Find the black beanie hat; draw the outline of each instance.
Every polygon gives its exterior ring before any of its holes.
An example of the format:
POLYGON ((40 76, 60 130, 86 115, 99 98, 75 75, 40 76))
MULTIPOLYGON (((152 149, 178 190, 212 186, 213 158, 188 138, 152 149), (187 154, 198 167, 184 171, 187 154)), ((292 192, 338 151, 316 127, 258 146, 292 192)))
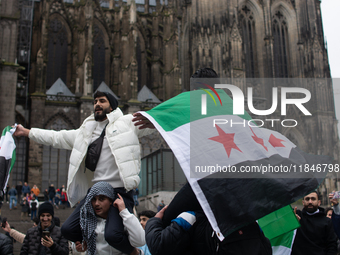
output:
POLYGON ((94 99, 96 99, 98 97, 103 96, 100 94, 104 94, 108 100, 113 111, 114 110, 117 108, 118 104, 118 102, 114 96, 110 93, 106 92, 96 91, 96 93, 94 95, 94 99))
POLYGON ((52 204, 48 202, 46 202, 44 203, 40 205, 39 204, 38 213, 38 218, 40 218, 41 214, 46 213, 48 213, 52 215, 53 218, 54 216, 54 209, 52 204))

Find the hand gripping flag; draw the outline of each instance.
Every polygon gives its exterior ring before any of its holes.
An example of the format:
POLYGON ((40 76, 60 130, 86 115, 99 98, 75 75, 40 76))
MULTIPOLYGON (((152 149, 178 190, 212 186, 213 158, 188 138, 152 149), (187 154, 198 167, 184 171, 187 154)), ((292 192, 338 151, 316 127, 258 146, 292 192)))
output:
POLYGON ((233 102, 223 90, 216 90, 220 98, 221 105, 208 101, 206 114, 202 115, 201 97, 207 90, 197 90, 183 93, 161 104, 147 112, 140 112, 151 121, 166 141, 173 151, 211 225, 221 240, 239 228, 264 216, 296 201, 318 187, 326 174, 324 170, 316 172, 308 169, 333 162, 330 157, 310 155, 301 151, 290 141, 284 136, 277 132, 267 129, 257 127, 248 114, 240 115, 233 115, 233 102))
POLYGON ((2 135, 0 141, 0 193, 5 192, 5 189, 12 169, 16 159, 16 155, 15 151, 16 147, 14 140, 12 136, 16 129, 16 125, 14 128, 8 126, 3 130, 2 135))

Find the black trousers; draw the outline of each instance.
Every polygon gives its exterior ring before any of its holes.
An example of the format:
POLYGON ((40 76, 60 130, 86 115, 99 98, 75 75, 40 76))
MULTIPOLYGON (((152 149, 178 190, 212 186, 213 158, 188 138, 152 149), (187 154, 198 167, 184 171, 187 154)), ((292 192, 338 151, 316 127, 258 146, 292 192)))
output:
MULTIPOLYGON (((104 236, 109 245, 122 252, 127 254, 131 253, 135 249, 131 245, 128 239, 128 235, 125 233, 122 218, 120 217, 118 208, 111 205, 106 221, 105 230, 104 236)), ((80 212, 81 208, 85 202, 86 198, 82 199, 74 211, 64 223, 61 228, 62 235, 67 239, 73 242, 79 241, 83 241, 82 233, 80 225, 80 212)), ((124 188, 115 188, 115 194, 119 193, 123 198, 126 207, 132 214, 134 202, 132 195, 132 191, 127 193, 124 188)), ((118 195, 115 196, 118 198, 118 195)))

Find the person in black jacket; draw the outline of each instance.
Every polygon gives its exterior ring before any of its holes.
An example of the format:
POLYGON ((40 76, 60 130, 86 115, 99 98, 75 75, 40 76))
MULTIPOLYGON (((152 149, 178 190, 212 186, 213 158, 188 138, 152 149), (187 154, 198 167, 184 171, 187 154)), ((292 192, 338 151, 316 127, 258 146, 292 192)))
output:
POLYGON ((272 254, 272 249, 269 241, 262 232, 256 222, 254 222, 229 235, 221 242, 220 242, 202 210, 183 212, 166 227, 161 220, 167 207, 165 207, 146 223, 146 242, 152 255, 204 255, 208 254, 239 255, 268 255, 272 254))
POLYGON ((13 255, 13 241, 7 236, 1 233, 0 234, 0 254, 3 255, 13 255))
POLYGON ((48 254, 57 255, 68 255, 69 251, 68 245, 68 241, 62 236, 60 227, 56 226, 53 221, 54 213, 53 205, 49 202, 45 202, 39 206, 38 216, 40 221, 37 227, 30 228, 27 232, 24 241, 23 245, 21 249, 20 255, 34 255, 43 254, 50 255, 48 254))
POLYGON ((52 183, 49 187, 48 193, 49 195, 49 199, 50 203, 54 204, 55 202, 55 198, 56 192, 55 188, 53 184, 52 183))
POLYGON ((27 197, 24 197, 21 203, 22 208, 21 209, 21 221, 27 220, 25 221, 27 221, 28 214, 29 212, 29 203, 26 198, 27 197))
POLYGON ((304 207, 302 211, 297 210, 296 213, 298 219, 299 219, 301 227, 297 229, 296 235, 292 249, 292 255, 308 254, 313 255, 335 255, 337 252, 337 238, 332 225, 332 220, 326 217, 325 213, 323 208, 319 207, 321 203, 319 196, 317 192, 313 192, 308 195, 304 197, 302 202, 304 207))
POLYGON ((22 189, 22 183, 23 182, 19 181, 15 188, 17 192, 17 201, 21 201, 22 189))

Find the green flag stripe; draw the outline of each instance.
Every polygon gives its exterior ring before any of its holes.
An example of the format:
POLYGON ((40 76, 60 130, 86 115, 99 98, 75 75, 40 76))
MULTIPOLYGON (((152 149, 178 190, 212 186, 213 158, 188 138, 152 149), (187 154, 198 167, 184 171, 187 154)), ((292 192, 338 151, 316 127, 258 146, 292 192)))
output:
MULTIPOLYGON (((212 116, 221 115, 232 115, 233 103, 232 99, 221 89, 216 90, 220 97, 222 102, 222 106, 219 104, 216 105, 211 97, 207 97, 207 115, 201 115, 201 95, 207 93, 203 90, 199 90, 188 92, 182 93, 175 97, 170 99, 148 111, 147 113, 151 115, 159 124, 166 131, 171 131, 179 127, 190 122, 212 116), (174 122, 168 121, 174 117, 174 113, 176 116, 176 121, 174 122)), ((244 115, 237 115, 243 118, 248 120, 252 119, 246 111, 244 115)))
POLYGON ((272 246, 283 246, 289 248, 293 247, 292 246, 292 244, 294 237, 294 231, 296 230, 293 230, 289 232, 279 236, 275 238, 270 240, 272 246))
POLYGON ((4 135, 12 129, 12 127, 10 126, 6 126, 3 130, 2 132, 2 136, 6 136, 4 135))
POLYGON ((299 221, 297 219, 294 212, 290 205, 288 205, 278 210, 273 212, 258 220, 258 222, 266 237, 270 240, 274 238, 297 228, 300 227, 299 221))
POLYGON ((12 155, 10 169, 9 170, 9 174, 10 174, 13 167, 15 163, 16 159, 16 151, 14 148, 12 155))

